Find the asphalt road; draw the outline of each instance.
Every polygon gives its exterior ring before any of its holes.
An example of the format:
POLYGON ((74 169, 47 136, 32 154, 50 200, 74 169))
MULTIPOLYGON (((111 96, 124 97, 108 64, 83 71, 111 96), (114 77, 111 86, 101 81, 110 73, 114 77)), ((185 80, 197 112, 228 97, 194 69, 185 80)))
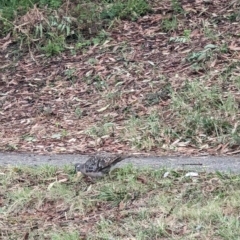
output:
MULTIPOLYGON (((215 156, 193 157, 139 157, 137 158, 133 157, 123 160, 121 163, 117 164, 117 167, 123 166, 125 164, 131 163, 135 166, 140 167, 144 167, 148 166, 154 168, 179 169, 184 169, 196 171, 204 171, 213 172, 217 171, 226 172, 240 173, 240 155, 236 155, 229 157, 226 156, 222 157, 215 156)), ((78 155, 72 154, 74 155, 39 155, 29 154, 7 153, 0 153, 0 165, 3 166, 11 165, 16 166, 26 165, 33 166, 37 166, 46 164, 53 165, 61 166, 69 164, 83 163, 87 160, 88 156, 78 155)))

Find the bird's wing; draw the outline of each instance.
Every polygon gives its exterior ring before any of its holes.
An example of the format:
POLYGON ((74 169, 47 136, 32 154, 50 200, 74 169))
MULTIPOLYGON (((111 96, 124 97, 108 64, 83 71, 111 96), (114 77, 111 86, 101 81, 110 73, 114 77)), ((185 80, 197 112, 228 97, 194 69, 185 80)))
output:
POLYGON ((110 167, 116 164, 124 159, 124 157, 122 156, 109 156, 111 157, 107 157, 100 159, 99 160, 99 168, 103 169, 109 167, 110 167))
POLYGON ((127 157, 122 155, 100 155, 101 156, 97 155, 91 157, 83 164, 77 164, 76 163, 75 168, 77 172, 81 172, 85 175, 87 175, 93 177, 99 177, 104 175, 104 174, 109 172, 110 168, 127 157))
POLYGON ((84 163, 87 172, 100 172, 106 170, 110 168, 117 163, 121 161, 126 157, 122 156, 97 156, 97 155, 89 158, 85 164, 84 163))

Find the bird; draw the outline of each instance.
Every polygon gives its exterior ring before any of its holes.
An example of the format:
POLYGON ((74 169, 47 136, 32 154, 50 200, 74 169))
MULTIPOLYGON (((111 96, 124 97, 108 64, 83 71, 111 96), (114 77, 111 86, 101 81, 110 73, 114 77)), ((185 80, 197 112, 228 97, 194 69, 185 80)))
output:
POLYGON ((93 178, 98 178, 103 177, 103 176, 108 174, 112 167, 119 162, 129 157, 130 156, 118 155, 93 155, 95 156, 91 156, 84 164, 80 164, 80 163, 75 164, 75 170, 78 174, 79 172, 86 176, 93 178))

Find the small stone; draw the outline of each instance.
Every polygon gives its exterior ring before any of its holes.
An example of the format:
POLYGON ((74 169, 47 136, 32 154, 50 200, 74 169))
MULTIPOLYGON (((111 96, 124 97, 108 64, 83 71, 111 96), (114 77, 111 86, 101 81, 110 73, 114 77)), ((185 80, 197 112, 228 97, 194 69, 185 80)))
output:
POLYGON ((186 173, 185 177, 198 177, 199 174, 196 172, 190 172, 186 173))

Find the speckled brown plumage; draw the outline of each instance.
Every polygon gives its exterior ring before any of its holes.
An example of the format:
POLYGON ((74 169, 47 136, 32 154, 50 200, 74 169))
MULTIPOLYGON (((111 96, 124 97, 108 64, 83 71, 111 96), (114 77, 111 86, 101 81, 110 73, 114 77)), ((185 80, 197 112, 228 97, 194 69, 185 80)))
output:
POLYGON ((87 176, 94 177, 101 177, 108 173, 113 166, 124 159, 129 157, 130 156, 118 155, 96 155, 91 157, 83 164, 76 164, 75 166, 76 172, 80 172, 85 175, 87 176))

